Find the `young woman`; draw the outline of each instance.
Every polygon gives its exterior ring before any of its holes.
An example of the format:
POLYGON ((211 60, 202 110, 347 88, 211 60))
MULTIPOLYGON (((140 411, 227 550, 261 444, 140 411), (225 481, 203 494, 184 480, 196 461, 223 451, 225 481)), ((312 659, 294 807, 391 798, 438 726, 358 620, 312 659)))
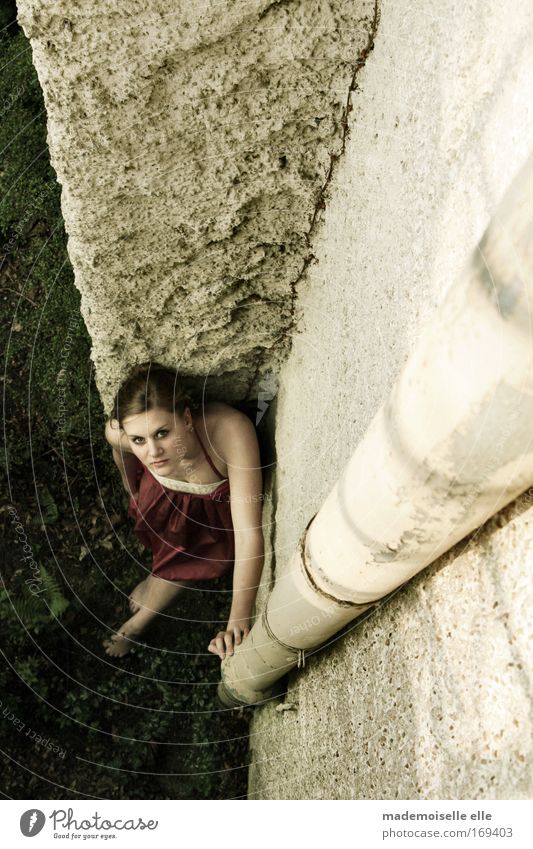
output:
POLYGON ((222 402, 207 403, 202 411, 193 411, 191 401, 180 384, 176 372, 154 362, 136 366, 117 392, 105 433, 129 496, 128 514, 135 520, 134 532, 145 546, 152 550, 152 569, 150 574, 136 586, 129 597, 132 615, 104 645, 107 654, 118 658, 127 654, 147 625, 176 598, 189 581, 208 580, 221 576, 234 567, 232 603, 226 628, 218 632, 207 648, 223 660, 250 630, 252 611, 263 566, 264 546, 261 522, 262 508, 262 478, 258 441, 253 424, 246 415, 222 402))

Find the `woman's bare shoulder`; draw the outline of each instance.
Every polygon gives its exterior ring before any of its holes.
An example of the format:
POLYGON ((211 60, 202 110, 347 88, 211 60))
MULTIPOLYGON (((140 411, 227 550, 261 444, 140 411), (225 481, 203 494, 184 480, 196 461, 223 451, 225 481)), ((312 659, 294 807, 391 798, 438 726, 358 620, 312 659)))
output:
POLYGON ((204 405, 204 411, 206 419, 216 424, 218 422, 222 420, 227 420, 235 416, 235 414, 240 415, 240 411, 225 402, 214 401, 208 402, 204 405))
POLYGON ((255 430, 252 423, 246 414, 224 402, 212 402, 205 405, 205 427, 211 443, 225 459, 227 442, 235 439, 239 444, 244 439, 256 439, 255 430))
POLYGON ((241 493, 250 488, 261 489, 261 464, 259 444, 256 429, 253 422, 247 414, 227 404, 221 404, 212 412, 217 421, 212 426, 210 442, 216 456, 221 473, 229 477, 232 487, 241 493), (220 463, 224 462, 224 469, 220 463))
POLYGON ((209 433, 215 434, 218 431, 227 431, 228 427, 238 427, 241 422, 250 422, 246 414, 224 402, 213 401, 205 404, 204 411, 205 424, 209 433))

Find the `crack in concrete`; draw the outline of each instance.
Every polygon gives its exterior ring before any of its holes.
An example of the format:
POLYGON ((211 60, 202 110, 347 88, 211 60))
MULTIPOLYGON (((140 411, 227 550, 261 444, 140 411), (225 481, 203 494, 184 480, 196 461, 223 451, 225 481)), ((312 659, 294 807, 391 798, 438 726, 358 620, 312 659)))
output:
MULTIPOLYGON (((346 141, 350 133, 348 122, 348 115, 353 109, 351 100, 353 92, 357 90, 357 76, 366 63, 369 55, 373 51, 381 14, 379 0, 374 1, 374 16, 366 47, 362 51, 355 64, 351 82, 348 88, 347 98, 340 123, 343 128, 341 154, 331 154, 329 168, 323 185, 320 190, 318 200, 315 206, 309 229, 305 236, 308 247, 311 249, 311 239, 316 227, 320 211, 326 210, 326 193, 332 179, 336 163, 345 152, 346 141)), ((288 332, 292 333, 295 329, 296 323, 296 311, 297 287, 304 275, 309 265, 318 263, 316 256, 311 252, 305 257, 303 267, 295 280, 290 283, 291 295, 290 308, 291 320, 288 326, 288 332)))
MULTIPOLYGON (((357 77, 373 50, 381 15, 379 0, 374 1, 374 15, 366 46, 361 52, 355 64, 351 81, 348 87, 347 97, 340 123, 343 128, 341 153, 337 154, 331 154, 329 166, 324 183, 319 192, 308 231, 304 234, 309 251, 304 259, 302 267, 296 278, 290 282, 290 298, 289 305, 290 319, 282 335, 282 342, 288 341, 288 347, 290 351, 292 335, 296 332, 297 317, 296 315, 298 294, 297 289, 298 285, 303 278, 309 265, 318 263, 318 259, 312 252, 311 240, 317 226, 320 212, 326 209, 326 203, 327 191, 332 180, 336 163, 345 152, 346 141, 350 133, 348 117, 353 108, 351 100, 353 92, 357 90, 357 77)), ((243 401, 250 402, 252 391, 264 365, 266 352, 262 350, 246 389, 243 401)), ((287 0, 277 0, 277 2, 270 4, 259 17, 264 17, 273 6, 277 6, 287 0)), ((269 352, 279 343, 275 343, 268 351, 269 352)))

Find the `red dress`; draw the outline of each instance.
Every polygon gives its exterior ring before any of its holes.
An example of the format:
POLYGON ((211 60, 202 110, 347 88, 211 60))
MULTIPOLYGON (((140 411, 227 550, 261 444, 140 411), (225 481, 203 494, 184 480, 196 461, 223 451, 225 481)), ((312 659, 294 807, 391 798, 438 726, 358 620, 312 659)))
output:
MULTIPOLYGON (((207 580, 217 578, 230 571, 234 563, 234 536, 229 496, 229 479, 209 484, 197 484, 165 478, 156 474, 138 460, 137 478, 138 486, 138 497, 136 502, 131 496, 128 507, 128 514, 135 522, 133 530, 140 541, 153 552, 152 575, 169 580, 207 580)), ((218 476, 222 477, 211 460, 198 434, 195 431, 207 461, 218 476)))

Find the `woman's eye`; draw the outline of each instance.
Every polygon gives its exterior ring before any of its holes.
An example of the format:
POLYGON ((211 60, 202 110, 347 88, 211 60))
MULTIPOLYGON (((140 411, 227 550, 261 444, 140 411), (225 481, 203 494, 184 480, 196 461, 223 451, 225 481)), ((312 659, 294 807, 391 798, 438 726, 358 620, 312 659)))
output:
MULTIPOLYGON (((138 445, 142 445, 145 442, 144 438, 140 437, 134 437, 132 440, 134 444, 138 445)), ((166 429, 158 432, 157 431, 156 437, 159 438, 164 437, 164 436, 168 435, 168 430, 166 429)))

